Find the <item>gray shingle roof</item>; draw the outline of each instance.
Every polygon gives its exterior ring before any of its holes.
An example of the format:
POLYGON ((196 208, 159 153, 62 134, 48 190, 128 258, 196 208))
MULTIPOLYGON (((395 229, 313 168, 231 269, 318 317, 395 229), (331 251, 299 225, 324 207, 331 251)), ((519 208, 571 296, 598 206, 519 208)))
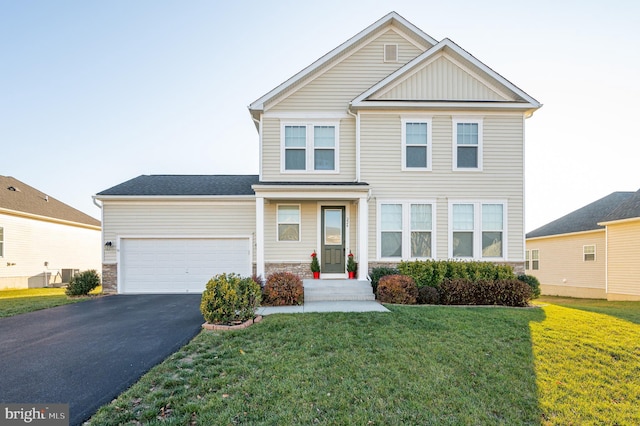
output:
POLYGON ((619 220, 631 218, 640 217, 640 189, 638 191, 632 194, 627 200, 623 202, 609 214, 600 221, 604 222, 619 220))
POLYGON ((100 221, 18 180, 12 177, 0 175, 0 208, 40 216, 94 226, 100 226, 100 221))
POLYGON ((635 194, 632 192, 615 192, 611 194, 577 210, 532 231, 526 234, 526 238, 530 238, 594 230, 605 228, 597 224, 605 218, 635 194))
POLYGON ((142 175, 98 193, 98 196, 212 196, 255 195, 251 185, 258 183, 259 175, 142 175))

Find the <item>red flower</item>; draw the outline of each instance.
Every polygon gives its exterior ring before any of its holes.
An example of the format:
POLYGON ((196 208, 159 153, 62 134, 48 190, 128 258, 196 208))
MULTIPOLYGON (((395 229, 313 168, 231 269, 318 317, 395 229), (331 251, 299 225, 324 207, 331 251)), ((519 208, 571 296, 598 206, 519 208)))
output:
POLYGON ((354 255, 350 252, 348 255, 348 257, 353 257, 354 255))
POLYGON ((315 250, 311 255, 312 258, 315 258, 317 256, 315 250))

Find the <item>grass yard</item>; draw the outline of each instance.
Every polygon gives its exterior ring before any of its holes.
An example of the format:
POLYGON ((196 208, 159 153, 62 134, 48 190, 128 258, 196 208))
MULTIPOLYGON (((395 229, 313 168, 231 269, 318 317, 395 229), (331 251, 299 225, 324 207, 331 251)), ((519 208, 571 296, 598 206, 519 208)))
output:
POLYGON ((640 303, 619 305, 603 301, 601 306, 571 306, 569 300, 562 305, 545 300, 548 305, 538 309, 390 306, 392 313, 274 315, 245 330, 234 332, 203 332, 180 351, 155 368, 113 402, 101 408, 91 420, 90 425, 138 424, 213 425, 253 424, 454 425, 573 425, 596 424, 623 425, 640 424, 640 324, 630 320, 640 308, 640 303))
MULTIPOLYGON (((0 317, 7 317, 23 313, 44 309, 66 304, 78 302, 89 299, 86 297, 66 297, 64 288, 31 288, 33 289, 0 290, 0 317)), ((91 291, 91 295, 99 294, 103 291, 101 286, 91 291)))

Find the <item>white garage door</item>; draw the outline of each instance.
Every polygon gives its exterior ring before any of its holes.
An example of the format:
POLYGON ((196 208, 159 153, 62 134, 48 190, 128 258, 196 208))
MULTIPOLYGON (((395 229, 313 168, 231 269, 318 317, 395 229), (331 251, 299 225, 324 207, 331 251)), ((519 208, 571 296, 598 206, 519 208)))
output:
POLYGON ((221 273, 236 273, 246 277, 251 275, 252 269, 249 238, 183 239, 121 239, 120 256, 121 265, 120 293, 181 293, 202 292, 211 276, 221 273))

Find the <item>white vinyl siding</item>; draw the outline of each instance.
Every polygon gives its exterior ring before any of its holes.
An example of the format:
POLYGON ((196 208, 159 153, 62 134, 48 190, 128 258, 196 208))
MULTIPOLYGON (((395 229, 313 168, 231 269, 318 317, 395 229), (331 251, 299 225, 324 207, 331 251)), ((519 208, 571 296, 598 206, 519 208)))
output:
POLYGON ((402 118, 402 170, 428 171, 431 170, 432 159, 431 140, 431 128, 432 126, 430 118, 402 118))
POLYGON ((506 204, 505 202, 493 201, 481 202, 477 201, 473 202, 459 201, 461 202, 450 202, 449 208, 450 212, 449 249, 449 258, 466 258, 488 260, 504 258, 506 204))
MULTIPOLYGON (((637 261, 640 257, 640 220, 637 219, 632 221, 607 225, 607 246, 608 300, 624 300, 625 298, 631 300, 640 300, 640 287, 639 283, 640 271, 640 262, 637 261), (623 295, 634 296, 632 297, 626 297, 623 295)), ((605 256, 598 256, 601 259, 605 256)))
POLYGON ((283 242, 300 241, 300 224, 301 220, 300 215, 300 205, 289 205, 281 204, 277 206, 277 236, 279 242, 283 242))
POLYGON ((481 171, 483 162, 483 146, 482 141, 483 131, 482 120, 475 119, 453 118, 453 169, 457 171, 464 170, 481 171))
POLYGON ((433 232, 433 214, 434 206, 431 201, 394 201, 380 200, 377 207, 378 215, 377 221, 379 232, 377 238, 379 249, 377 255, 378 259, 394 260, 422 258, 432 258, 434 237, 433 232))

